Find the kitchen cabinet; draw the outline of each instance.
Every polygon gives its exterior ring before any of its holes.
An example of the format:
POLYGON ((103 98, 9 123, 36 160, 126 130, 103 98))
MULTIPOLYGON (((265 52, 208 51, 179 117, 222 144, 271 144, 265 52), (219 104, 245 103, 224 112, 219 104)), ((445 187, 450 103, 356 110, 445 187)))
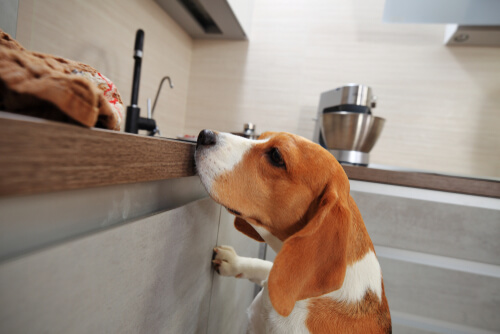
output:
POLYGON ((213 247, 219 243, 232 244, 241 255, 258 256, 259 244, 235 230, 232 224, 233 217, 208 197, 180 207, 95 232, 15 257, 0 263, 0 333, 32 333, 39 332, 62 333, 95 333, 99 332, 126 333, 244 333, 246 329, 246 310, 254 296, 254 285, 248 281, 222 277, 214 273, 211 264, 213 247))
POLYGON ((499 46, 500 36, 500 4, 498 1, 480 0, 386 0, 383 16, 383 21, 390 23, 444 24, 446 24, 444 40, 444 44, 452 46, 455 45, 478 46, 499 46))
POLYGON ((120 333, 150 333, 154 332, 203 333, 207 323, 212 281, 211 264, 211 251, 216 241, 220 207, 209 199, 203 199, 188 205, 63 243, 3 262, 0 266, 0 293, 2 306, 0 310, 0 333, 32 333, 39 332, 62 333, 96 333, 101 332, 120 333))
POLYGON ((420 23, 429 24, 449 23, 458 24, 466 26, 494 26, 500 24, 500 17, 497 15, 500 9, 500 5, 497 1, 481 0, 386 0, 384 9, 383 18, 384 22, 399 23, 420 23))
POLYGON ((451 332, 456 333, 499 332, 500 324, 497 314, 500 297, 500 262, 498 258, 500 251, 500 199, 494 198, 355 181, 351 181, 351 193, 359 207, 374 244, 383 271, 386 294, 391 308, 395 332, 405 333, 411 331, 418 333, 436 332, 441 333, 451 332))

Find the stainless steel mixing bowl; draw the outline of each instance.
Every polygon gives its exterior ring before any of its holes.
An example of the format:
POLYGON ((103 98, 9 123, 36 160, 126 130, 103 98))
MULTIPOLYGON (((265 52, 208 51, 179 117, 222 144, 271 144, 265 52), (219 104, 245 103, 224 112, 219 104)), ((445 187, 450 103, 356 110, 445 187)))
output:
POLYGON ((323 114, 322 125, 322 133, 327 147, 331 150, 343 150, 364 152, 369 153, 375 144, 383 128, 385 119, 367 114, 348 112, 332 112, 323 114))

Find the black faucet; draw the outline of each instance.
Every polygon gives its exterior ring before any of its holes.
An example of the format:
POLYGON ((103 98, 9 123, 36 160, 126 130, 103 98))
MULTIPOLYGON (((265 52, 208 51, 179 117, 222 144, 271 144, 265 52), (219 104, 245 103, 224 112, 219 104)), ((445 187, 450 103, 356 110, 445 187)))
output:
POLYGON ((144 40, 144 30, 138 29, 136 35, 134 53, 134 57, 135 61, 133 78, 132 91, 131 105, 127 107, 127 112, 125 128, 125 132, 138 134, 138 130, 145 130, 149 131, 149 135, 153 136, 158 130, 154 119, 140 117, 140 109, 138 106, 138 98, 140 79, 144 40))

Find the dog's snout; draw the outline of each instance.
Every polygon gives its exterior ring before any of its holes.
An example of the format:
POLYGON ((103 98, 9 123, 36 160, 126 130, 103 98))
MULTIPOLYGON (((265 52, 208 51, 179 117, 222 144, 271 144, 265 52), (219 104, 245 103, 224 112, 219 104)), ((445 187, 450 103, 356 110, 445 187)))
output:
POLYGON ((216 143, 216 135, 213 131, 205 129, 199 133, 197 141, 197 148, 200 146, 208 146, 215 145, 216 143))

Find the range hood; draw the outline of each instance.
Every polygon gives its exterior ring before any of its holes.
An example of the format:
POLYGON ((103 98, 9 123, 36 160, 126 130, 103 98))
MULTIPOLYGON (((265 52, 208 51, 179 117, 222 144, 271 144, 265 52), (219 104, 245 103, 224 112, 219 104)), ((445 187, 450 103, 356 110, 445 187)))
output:
POLYGON ((197 39, 238 39, 242 40, 247 39, 253 1, 231 0, 155 0, 191 37, 197 39))
POLYGON ((383 17, 383 22, 394 23, 446 24, 447 24, 444 43, 448 45, 457 45, 500 46, 500 0, 386 0, 383 17))

